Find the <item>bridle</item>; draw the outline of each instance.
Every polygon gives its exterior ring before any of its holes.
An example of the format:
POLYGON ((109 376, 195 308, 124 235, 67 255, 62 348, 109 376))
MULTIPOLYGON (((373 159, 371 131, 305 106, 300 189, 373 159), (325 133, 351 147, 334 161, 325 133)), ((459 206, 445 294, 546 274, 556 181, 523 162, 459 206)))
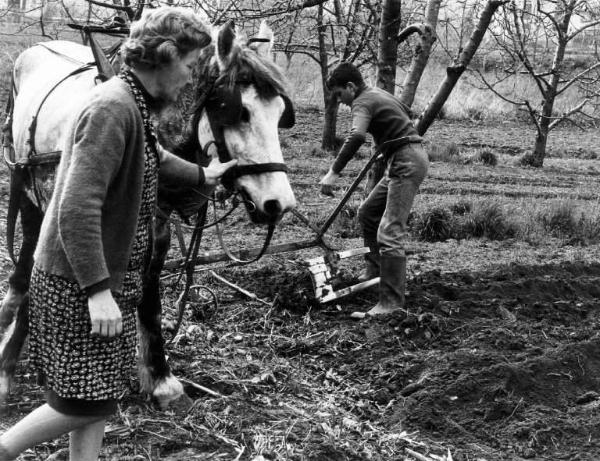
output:
MULTIPOLYGON (((241 99, 241 92, 239 86, 250 85, 252 81, 236 80, 231 87, 227 81, 227 75, 224 74, 209 80, 209 88, 204 99, 196 106, 193 119, 194 135, 197 139, 198 122, 204 109, 206 111, 220 162, 224 163, 230 161, 232 157, 226 145, 224 133, 225 128, 237 125, 241 121, 243 107, 241 99)), ((224 187, 230 190, 234 190, 234 181, 242 176, 273 172, 290 172, 285 163, 271 162, 237 165, 227 171, 220 181, 224 187)), ((279 122, 279 128, 291 128, 295 123, 295 116, 293 106, 287 95, 280 94, 286 106, 279 122)))
MULTIPOLYGON (((220 75, 214 74, 208 78, 208 89, 203 96, 198 98, 192 118, 192 135, 194 139, 199 140, 198 130, 199 122, 205 110, 214 139, 200 148, 204 153, 204 158, 208 157, 208 149, 211 144, 215 145, 220 163, 230 162, 233 158, 226 145, 224 131, 227 127, 236 125, 241 122, 243 108, 240 87, 252 84, 251 80, 238 79, 231 85, 228 81, 228 75, 224 73, 220 75)), ((289 172, 289 168, 284 163, 274 162, 265 162, 253 164, 236 165, 228 170, 221 179, 221 184, 229 191, 240 194, 245 198, 245 202, 254 204, 245 196, 245 192, 235 187, 235 180, 246 175, 253 175, 272 172, 289 172)), ((261 258, 268 247, 276 225, 270 224, 265 242, 262 249, 256 257, 246 260, 239 259, 228 249, 223 240, 218 225, 219 220, 215 217, 215 224, 219 241, 224 251, 231 260, 240 264, 246 264, 254 262, 261 258)), ((295 123, 295 114, 292 102, 286 94, 278 94, 283 99, 285 107, 278 124, 279 128, 291 128, 295 123)), ((253 41, 260 41, 264 39, 250 39, 249 43, 253 41)))

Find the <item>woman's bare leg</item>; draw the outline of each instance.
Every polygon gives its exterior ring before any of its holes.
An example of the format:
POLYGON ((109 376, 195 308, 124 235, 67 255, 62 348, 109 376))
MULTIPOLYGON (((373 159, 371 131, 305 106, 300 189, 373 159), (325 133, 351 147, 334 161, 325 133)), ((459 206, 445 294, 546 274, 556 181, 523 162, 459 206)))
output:
POLYGON ((100 416, 76 416, 66 415, 58 412, 47 404, 45 404, 30 413, 22 419, 0 436, 0 453, 3 448, 8 460, 15 458, 22 452, 27 449, 43 442, 55 439, 62 435, 97 423, 104 422, 104 417, 100 416))
POLYGON ((103 419, 70 432, 70 460, 87 461, 97 461, 102 443, 105 426, 105 420, 103 419))

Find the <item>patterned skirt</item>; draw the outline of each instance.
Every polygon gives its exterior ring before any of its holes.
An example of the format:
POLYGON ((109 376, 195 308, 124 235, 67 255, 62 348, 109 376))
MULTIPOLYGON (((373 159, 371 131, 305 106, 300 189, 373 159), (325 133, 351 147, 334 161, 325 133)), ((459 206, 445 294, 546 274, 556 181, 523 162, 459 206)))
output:
POLYGON ((142 292, 141 271, 131 271, 126 274, 123 291, 119 294, 113 294, 122 314, 123 322, 123 334, 109 340, 90 336, 91 325, 86 294, 76 282, 43 271, 34 266, 30 287, 30 340, 29 344, 30 358, 42 382, 50 390, 65 399, 77 399, 94 401, 116 399, 120 397, 127 387, 135 364, 136 344, 136 309, 141 301, 142 292))

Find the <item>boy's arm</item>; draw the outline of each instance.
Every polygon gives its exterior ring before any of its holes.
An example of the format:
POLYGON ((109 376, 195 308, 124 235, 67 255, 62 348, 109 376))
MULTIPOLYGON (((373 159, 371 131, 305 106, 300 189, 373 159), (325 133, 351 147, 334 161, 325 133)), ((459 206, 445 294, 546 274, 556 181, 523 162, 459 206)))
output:
POLYGON ((355 154, 363 143, 365 142, 367 130, 371 120, 371 115, 367 108, 362 106, 357 107, 353 106, 352 111, 352 128, 350 134, 346 137, 345 141, 337 155, 335 160, 331 167, 324 177, 320 180, 321 192, 326 195, 333 196, 333 186, 339 177, 341 172, 348 162, 355 154))
POLYGON ((352 126, 350 134, 346 138, 330 170, 334 173, 339 175, 340 173, 349 161, 356 153, 363 143, 365 142, 367 130, 371 120, 371 116, 366 108, 359 107, 352 110, 352 126))

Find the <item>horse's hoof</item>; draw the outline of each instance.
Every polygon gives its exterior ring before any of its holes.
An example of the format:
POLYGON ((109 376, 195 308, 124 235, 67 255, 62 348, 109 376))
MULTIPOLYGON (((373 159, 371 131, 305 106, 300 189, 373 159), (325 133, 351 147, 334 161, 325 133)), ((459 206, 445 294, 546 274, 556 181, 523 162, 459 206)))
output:
POLYGON ((184 393, 184 394, 180 396, 176 399, 169 401, 166 408, 163 409, 163 411, 167 410, 179 415, 187 413, 193 405, 194 401, 188 395, 184 393))
POLYGON ((187 394, 184 393, 183 385, 172 375, 159 381, 151 395, 161 410, 166 410, 170 405, 170 403, 187 394))

